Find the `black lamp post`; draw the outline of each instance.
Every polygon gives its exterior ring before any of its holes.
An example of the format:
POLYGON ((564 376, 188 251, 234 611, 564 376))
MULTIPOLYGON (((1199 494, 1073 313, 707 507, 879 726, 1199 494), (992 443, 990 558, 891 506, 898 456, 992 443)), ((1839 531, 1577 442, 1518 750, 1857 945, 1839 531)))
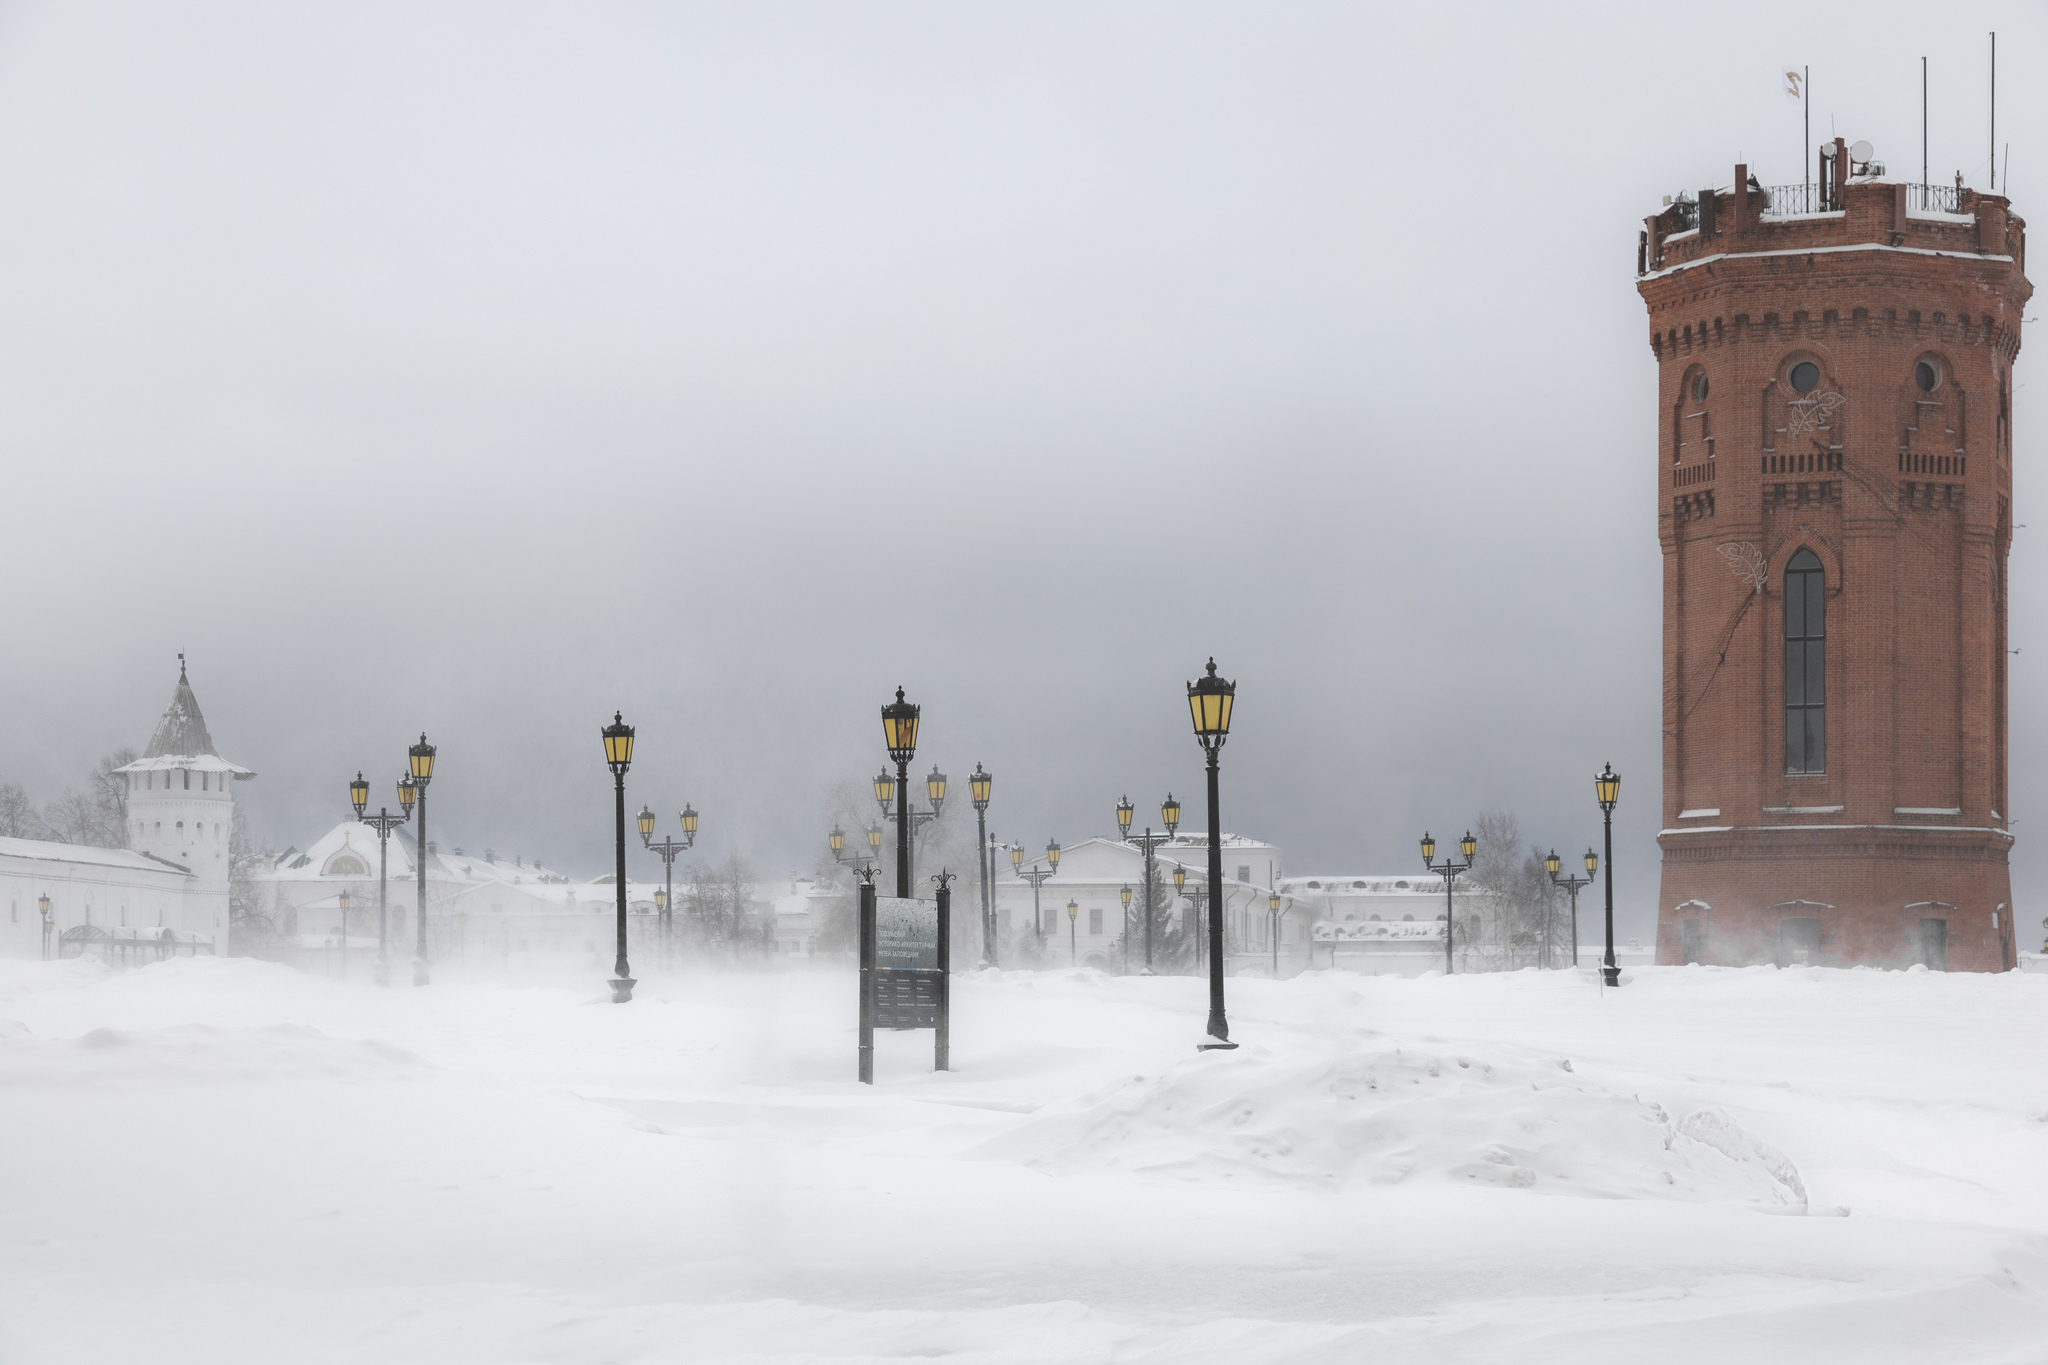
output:
POLYGON ((1122 932, 1120 936, 1122 949, 1122 963, 1124 971, 1128 974, 1130 954, 1130 908, 1133 896, 1132 890, 1127 883, 1121 887, 1119 895, 1122 909, 1122 932))
POLYGON ((1180 805, 1170 793, 1160 808, 1166 833, 1156 835, 1148 825, 1142 835, 1133 836, 1130 831, 1135 810, 1125 795, 1116 809, 1121 839, 1140 848, 1144 859, 1144 974, 1153 974, 1152 949, 1154 911, 1153 892, 1153 864, 1155 849, 1172 839, 1180 818, 1180 805))
POLYGON ((991 797, 992 775, 984 771, 978 761, 974 772, 970 777, 970 795, 977 817, 979 855, 977 862, 983 933, 982 965, 993 965, 997 962, 992 895, 993 891, 989 862, 992 855, 986 828, 986 811, 991 797))
POLYGON ((417 853, 417 944, 414 962, 414 985, 422 988, 430 983, 427 925, 427 875, 426 808, 425 793, 434 773, 436 750, 422 733, 419 743, 411 746, 408 751, 412 798, 408 803, 404 789, 400 794, 402 805, 417 807, 418 823, 416 831, 417 853))
POLYGON ((51 898, 46 893, 40 895, 37 902, 41 917, 42 931, 42 955, 44 960, 49 960, 51 953, 51 940, 54 923, 53 910, 51 898))
POLYGON ((1188 885, 1186 865, 1177 862, 1173 874, 1176 893, 1189 899, 1193 904, 1196 933, 1194 937, 1197 963, 1201 963, 1206 956, 1207 950, 1204 922, 1204 909, 1207 902, 1207 890, 1199 881, 1192 886, 1188 885))
POLYGON ((1078 906, 1076 901, 1070 899, 1067 908, 1070 921, 1070 965, 1078 966, 1076 918, 1078 914, 1078 906))
POLYGON ((1282 908, 1283 898, 1276 890, 1269 891, 1269 923, 1272 959, 1272 979, 1277 981, 1279 969, 1279 931, 1284 912, 1282 908))
POLYGON ((624 779, 631 762, 635 729, 623 722, 622 713, 615 712, 615 721, 601 730, 607 764, 615 778, 616 857, 615 865, 617 954, 614 979, 609 983, 613 990, 613 1003, 630 1003, 635 982, 631 976, 628 958, 628 896, 626 872, 626 824, 624 779))
POLYGON ((344 889, 338 895, 338 906, 342 917, 340 969, 340 976, 345 979, 348 953, 348 913, 351 902, 349 892, 344 889))
POLYGON ((658 854, 664 862, 665 883, 657 903, 665 953, 672 931, 671 905, 673 898, 672 866, 677 854, 693 847, 698 823, 698 813, 686 803, 679 816, 685 838, 679 842, 669 836, 657 843, 650 841, 656 821, 654 813, 645 804, 635 820, 645 848, 658 854))
POLYGON ((1035 862, 1029 871, 1022 868, 1023 851, 1021 845, 1011 847, 1012 868, 1020 878, 1029 882, 1033 889, 1033 932, 1041 948, 1044 937, 1040 903, 1040 890, 1044 881, 1055 875, 1061 847, 1055 839, 1048 843, 1046 855, 1051 867, 1041 870, 1035 862))
POLYGON ((1613 773, 1611 764, 1603 764, 1603 771, 1595 777, 1597 799, 1603 812, 1606 868, 1605 877, 1605 955, 1602 970, 1606 986, 1619 986, 1619 972, 1614 949, 1612 853, 1612 813, 1618 801, 1619 776, 1613 773))
MULTIPOLYGON (((1235 689, 1235 683, 1218 678, 1213 657, 1208 662, 1206 676, 1186 686, 1195 734, 1206 755, 1209 823, 1209 890, 1212 906, 1223 904, 1219 785, 1219 753, 1228 736, 1235 689)), ((1210 926, 1210 1006, 1207 1031, 1212 1041, 1199 1045, 1202 1049, 1233 1048, 1238 1045, 1229 1041, 1224 992, 1224 959, 1219 915, 1212 915, 1210 926)))
MULTIPOLYGON (((914 757, 922 707, 906 702, 903 688, 898 687, 895 702, 881 708, 887 754, 897 767, 896 779, 888 785, 895 797, 896 809, 891 815, 898 825, 897 896, 901 899, 910 899, 912 881, 911 852, 914 824, 908 801, 907 774, 909 764, 914 757)), ((886 771, 876 785, 878 801, 887 809, 887 798, 884 794, 886 771)), ((934 768, 934 776, 938 778, 938 799, 943 800, 944 779, 934 768)), ((937 817, 936 802, 930 818, 937 817)))
POLYGON ((1553 883, 1567 890, 1570 900, 1570 907, 1572 942, 1572 963, 1575 969, 1578 964, 1578 937, 1576 923, 1576 897, 1579 890, 1590 884, 1599 864, 1599 856, 1589 847, 1584 857, 1584 865, 1588 874, 1585 878, 1573 875, 1560 878, 1561 859, 1553 849, 1545 860, 1545 867, 1553 883))
POLYGON ((382 807, 375 817, 366 813, 370 787, 360 771, 350 786, 351 803, 360 821, 369 825, 377 832, 379 841, 379 918, 378 955, 375 971, 375 982, 379 987, 388 985, 387 843, 390 832, 410 819, 410 787, 401 782, 402 814, 394 815, 382 807))
POLYGON ((1464 860, 1461 864, 1447 855, 1441 864, 1432 862, 1436 843, 1427 831, 1421 841, 1421 849, 1427 869, 1444 878, 1446 890, 1445 943, 1447 976, 1453 973, 1453 952, 1455 919, 1452 892, 1456 877, 1470 870, 1473 865, 1477 842, 1468 830, 1458 845, 1464 860))

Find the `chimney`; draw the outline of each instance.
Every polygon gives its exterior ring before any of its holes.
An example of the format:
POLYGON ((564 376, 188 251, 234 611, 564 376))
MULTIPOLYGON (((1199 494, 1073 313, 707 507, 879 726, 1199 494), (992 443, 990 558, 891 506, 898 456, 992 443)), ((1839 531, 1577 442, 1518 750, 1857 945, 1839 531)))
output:
POLYGON ((1745 234, 1750 225, 1748 174, 1748 166, 1744 163, 1736 163, 1734 170, 1734 197, 1732 207, 1732 231, 1738 236, 1745 234))

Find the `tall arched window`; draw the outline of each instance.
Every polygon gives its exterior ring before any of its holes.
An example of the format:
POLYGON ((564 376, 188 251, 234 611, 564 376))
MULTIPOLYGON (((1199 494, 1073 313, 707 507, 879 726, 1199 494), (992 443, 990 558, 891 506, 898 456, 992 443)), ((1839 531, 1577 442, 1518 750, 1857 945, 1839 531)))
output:
POLYGON ((1811 551, 1802 549, 1790 559, 1783 577, 1785 612, 1785 767, 1787 774, 1817 774, 1826 772, 1824 571, 1820 561, 1811 551))

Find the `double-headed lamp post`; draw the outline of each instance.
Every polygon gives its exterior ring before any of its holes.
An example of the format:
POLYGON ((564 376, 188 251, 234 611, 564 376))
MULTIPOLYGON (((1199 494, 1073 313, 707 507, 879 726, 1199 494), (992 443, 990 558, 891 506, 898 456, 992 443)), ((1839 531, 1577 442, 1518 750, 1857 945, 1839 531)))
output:
POLYGON ((1013 869, 1020 878, 1031 883, 1033 890, 1033 930, 1038 943, 1042 946, 1044 935, 1040 904, 1040 892, 1043 882, 1055 875, 1061 853, 1061 847, 1057 840, 1049 840, 1045 853, 1049 867, 1041 870, 1035 862, 1029 871, 1022 868, 1023 850, 1021 845, 1012 846, 1010 851, 1013 869))
MULTIPOLYGON (((908 766, 914 757, 921 714, 921 706, 906 702, 903 687, 898 687, 895 701, 881 708, 887 754, 898 768, 892 791, 897 804, 893 816, 898 824, 897 893, 898 899, 909 899, 911 895, 912 871, 910 862, 913 825, 908 800, 908 766)), ((879 781, 876 793, 886 808, 879 781)))
POLYGON ((1578 934, 1576 922, 1576 897, 1579 890, 1591 883, 1600 861, 1599 856, 1589 847, 1584 856, 1584 865, 1588 875, 1584 877, 1573 875, 1560 877, 1561 860, 1553 848, 1545 860, 1544 866, 1553 883, 1567 890, 1570 900, 1572 944, 1572 963, 1575 969, 1578 964, 1578 934))
MULTIPOLYGON (((370 825, 377 832, 379 843, 379 917, 378 954, 375 972, 375 982, 379 987, 388 985, 387 912, 387 845, 390 832, 410 819, 410 799, 402 799, 402 812, 395 816, 384 807, 374 816, 368 815, 369 785, 359 769, 358 777, 350 783, 350 800, 360 822, 370 825)), ((401 783, 401 797, 411 790, 401 783)))
POLYGON ((1140 848, 1144 858, 1144 974, 1152 974, 1152 948, 1154 909, 1152 870, 1155 850, 1172 838, 1180 820, 1181 806, 1170 792, 1161 808, 1165 833, 1156 835, 1148 825, 1142 835, 1133 836, 1130 832, 1135 810, 1125 795, 1116 807, 1121 839, 1140 848))
POLYGON ((982 965, 994 965, 997 960, 997 946, 995 941, 990 862, 992 855, 986 830, 986 811, 991 797, 992 775, 984 771, 978 761, 975 770, 969 779, 971 800, 977 813, 978 843, 977 871, 981 904, 983 936, 982 965))
POLYGON ((436 749, 422 732, 419 742, 408 749, 412 799, 408 803, 404 790, 400 792, 402 806, 417 807, 418 823, 416 831, 417 907, 417 944, 414 962, 414 986, 423 987, 430 983, 427 926, 427 893, 426 790, 434 774, 436 749))
POLYGON ((626 814, 624 780, 632 758, 635 729, 623 722, 622 713, 615 712, 615 721, 601 730, 607 764, 615 778, 616 855, 615 869, 617 953, 614 978, 612 1003, 630 1003, 635 982, 631 976, 628 958, 628 897, 626 873, 626 814))
POLYGON ((1461 864, 1447 855, 1441 864, 1433 862, 1436 843, 1427 831, 1421 839, 1421 849, 1427 869, 1444 878, 1446 890, 1445 943, 1447 976, 1453 973, 1453 951, 1455 918, 1452 891, 1456 877, 1470 870, 1474 864, 1477 842, 1468 830, 1458 845, 1464 860, 1461 864))
POLYGON ((1078 915, 1078 903, 1071 898, 1066 908, 1070 918, 1070 964, 1078 966, 1076 919, 1078 915))
POLYGON ((679 816, 685 838, 679 842, 668 836, 658 843, 650 841, 657 819, 651 809, 645 805, 635 820, 644 848, 657 853, 663 859, 665 875, 664 891, 657 902, 664 945, 670 939, 672 922, 670 908, 673 898, 672 866, 677 854, 693 847, 698 824, 698 813, 686 803, 679 816))
POLYGON ((50 896, 46 893, 40 895, 37 902, 41 918, 43 959, 48 960, 51 955, 51 939, 54 922, 52 902, 50 896))
MULTIPOLYGON (((1206 676, 1186 686, 1195 735, 1206 756, 1209 827, 1209 894, 1212 907, 1223 905, 1223 883, 1219 794, 1219 753, 1229 733, 1235 683, 1218 677, 1213 656, 1208 662, 1206 676)), ((1210 1005, 1207 1029, 1211 1041, 1199 1045, 1202 1050, 1237 1047, 1229 1039, 1224 990, 1224 961, 1220 915, 1212 913, 1210 925, 1210 1005)))
POLYGON ((1619 971, 1614 951, 1612 837, 1612 814, 1618 801, 1619 776, 1613 772, 1610 764, 1603 764, 1603 772, 1595 776, 1597 800, 1603 812, 1605 863, 1605 954, 1602 969, 1605 985, 1619 986, 1619 971))

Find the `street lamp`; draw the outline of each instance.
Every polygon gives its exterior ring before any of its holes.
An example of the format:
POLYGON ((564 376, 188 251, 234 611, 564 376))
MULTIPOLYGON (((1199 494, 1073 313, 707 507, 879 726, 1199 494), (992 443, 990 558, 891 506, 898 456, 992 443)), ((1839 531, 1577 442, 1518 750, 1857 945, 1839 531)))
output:
POLYGON ((1568 891, 1571 909, 1572 961, 1575 969, 1578 964, 1578 937, 1576 925, 1576 897, 1579 890, 1590 884, 1599 864, 1599 856, 1589 847, 1584 856, 1584 865, 1588 875, 1584 877, 1573 875, 1560 878, 1561 859, 1553 849, 1545 860, 1545 868, 1552 882, 1568 891))
POLYGON ((1078 965, 1076 929, 1075 925, 1078 913, 1078 906, 1076 901, 1070 899, 1067 908, 1070 921, 1070 965, 1078 965))
POLYGON ((615 721, 601 730, 606 761, 615 778, 616 854, 615 864, 617 951, 615 978, 610 983, 613 989, 613 1003, 630 1003, 634 984, 628 960, 628 897, 626 871, 626 824, 624 779, 631 762, 635 733, 634 727, 624 724, 621 712, 615 712, 615 721))
POLYGON ((342 919, 340 975, 345 980, 348 948, 348 912, 350 908, 350 896, 348 891, 344 889, 338 894, 338 904, 342 919))
POLYGON ((680 843, 671 837, 666 837, 658 843, 650 842, 656 819, 650 808, 644 805, 636 820, 643 842, 643 847, 658 854, 664 860, 665 888, 657 894, 657 904, 665 955, 672 935, 672 917, 669 907, 673 897, 672 867, 677 854, 693 847, 698 821, 698 814, 686 803, 679 817, 685 837, 680 843))
POLYGON ((1269 933, 1272 958, 1272 979, 1277 981, 1279 968, 1279 931, 1282 914, 1282 897, 1275 889, 1269 892, 1269 933))
POLYGON ((1122 954, 1124 970, 1128 973, 1129 959, 1130 918, 1129 911, 1133 896, 1132 890, 1126 882, 1121 888, 1119 895, 1122 908, 1122 954))
POLYGON ((1143 835, 1133 836, 1130 832, 1134 810, 1126 794, 1117 806, 1117 818, 1121 836, 1125 842, 1136 845, 1142 852, 1144 860, 1144 974, 1152 975, 1153 899, 1153 864, 1155 849, 1172 839, 1180 818, 1180 805, 1170 793, 1161 807, 1162 819, 1167 831, 1155 835, 1148 825, 1143 835))
POLYGON ((49 960, 51 952, 50 944, 54 921, 51 897, 46 893, 40 895, 37 902, 40 913, 42 926, 42 937, 43 959, 49 960))
POLYGON ((386 808, 380 808, 376 816, 367 815, 369 784, 359 770, 358 776, 349 785, 351 803, 360 822, 370 825, 377 833, 379 841, 379 946, 374 980, 379 987, 388 985, 387 929, 388 919, 387 902, 388 838, 391 831, 410 819, 412 789, 409 785, 409 775, 400 785, 402 813, 394 815, 386 808))
POLYGON ((1606 986, 1619 986, 1619 971, 1614 952, 1612 834, 1612 813, 1618 801, 1619 776, 1613 772, 1610 764, 1603 764, 1603 771, 1595 777, 1597 800, 1603 812, 1605 860, 1605 923, 1606 945, 1602 971, 1606 986))
POLYGON ((1456 877, 1470 870, 1473 865, 1477 842, 1468 830, 1458 845, 1464 861, 1459 863, 1447 855, 1440 865, 1433 861, 1436 844, 1431 835, 1426 832, 1421 841, 1421 848, 1427 869, 1444 878, 1446 891, 1445 942, 1447 976, 1453 972, 1452 958, 1455 920, 1452 893, 1456 877))
POLYGON ((1035 939, 1042 946, 1044 937, 1040 903, 1040 890, 1044 881, 1055 875, 1060 848, 1056 840, 1048 843, 1046 855, 1051 867, 1041 870, 1035 862, 1029 871, 1022 869, 1023 850, 1020 844, 1012 846, 1010 852, 1014 872, 1022 879, 1030 882, 1033 889, 1033 927, 1035 939))
POLYGON ((1174 877, 1176 892, 1192 901, 1196 928, 1195 940, 1197 964, 1206 958, 1207 949, 1205 933, 1203 929, 1205 908, 1208 900, 1207 888, 1198 881, 1192 885, 1188 884, 1186 866, 1176 862, 1174 877))
POLYGON ((887 782, 886 773, 876 781, 876 797, 886 808, 888 795, 893 794, 896 801, 894 816, 898 823, 897 895, 899 899, 909 899, 911 894, 911 840, 913 824, 908 803, 908 766, 914 756, 922 707, 905 701, 903 687, 898 687, 895 701, 881 708, 887 754, 898 767, 895 782, 887 782))
POLYGON ((426 790, 434 774, 436 747, 429 744, 423 732, 418 743, 409 747, 408 754, 412 801, 406 802, 405 792, 401 789, 401 804, 417 807, 418 823, 416 830, 417 910, 417 944, 414 962, 414 983, 416 987, 427 986, 430 980, 427 928, 426 821, 426 790))
MULTIPOLYGON (((978 845, 977 869, 981 902, 983 937, 983 965, 994 964, 997 956, 994 930, 992 872, 991 861, 994 853, 989 844, 986 826, 986 812, 991 796, 992 778, 978 761, 974 772, 970 777, 970 793, 973 806, 977 813, 978 845)), ((943 779, 939 791, 943 798, 943 779)))
MULTIPOLYGON (((1228 736, 1236 684, 1218 677, 1213 656, 1208 662, 1206 676, 1186 686, 1195 735, 1206 756, 1209 824, 1209 895, 1213 906, 1223 904, 1223 884, 1219 795, 1219 753, 1228 736)), ((1207 1028, 1211 1041, 1200 1045, 1203 1050, 1238 1046, 1229 1040, 1224 993, 1224 962, 1219 915, 1212 914, 1210 925, 1210 1007, 1207 1028)))

